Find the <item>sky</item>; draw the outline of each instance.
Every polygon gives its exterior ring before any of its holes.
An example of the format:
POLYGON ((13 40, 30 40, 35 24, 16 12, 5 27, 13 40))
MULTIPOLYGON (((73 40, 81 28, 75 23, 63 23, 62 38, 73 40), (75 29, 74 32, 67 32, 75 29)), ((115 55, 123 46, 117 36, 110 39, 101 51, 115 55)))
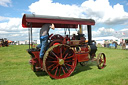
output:
MULTIPOLYGON (((70 17, 81 18, 90 19, 90 18, 95 20, 96 24, 93 26, 92 27, 92 36, 93 38, 98 37, 102 37, 113 36, 118 38, 127 37, 128 37, 128 0, 0 0, 0 38, 6 38, 13 41, 24 40, 28 40, 28 29, 22 27, 22 20, 23 14, 31 14, 33 13, 39 15, 46 15, 55 16, 70 17)), ((39 29, 35 28, 33 28, 33 40, 35 40, 39 39, 39 29)), ((50 35, 51 33, 58 34, 63 34, 64 32, 64 30, 60 29, 56 29, 54 30, 50 30, 50 35)), ((86 27, 85 25, 84 28, 84 32, 82 32, 86 35, 87 34, 86 27)), ((76 30, 72 30, 71 33, 71 34, 76 33, 76 30)))

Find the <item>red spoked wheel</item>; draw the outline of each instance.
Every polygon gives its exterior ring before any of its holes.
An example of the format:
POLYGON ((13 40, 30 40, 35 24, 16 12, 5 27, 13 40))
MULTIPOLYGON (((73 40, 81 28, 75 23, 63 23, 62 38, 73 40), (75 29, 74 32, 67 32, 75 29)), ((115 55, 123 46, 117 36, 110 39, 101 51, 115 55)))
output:
POLYGON ((99 53, 99 54, 97 58, 97 65, 99 69, 103 69, 106 65, 106 57, 104 53, 99 53))
POLYGON ((43 65, 44 69, 52 78, 56 79, 60 79, 65 78, 71 75, 71 74, 74 70, 76 66, 77 62, 77 57, 76 57, 74 52, 69 46, 61 44, 57 45, 50 47, 46 53, 45 54, 43 60, 43 65))

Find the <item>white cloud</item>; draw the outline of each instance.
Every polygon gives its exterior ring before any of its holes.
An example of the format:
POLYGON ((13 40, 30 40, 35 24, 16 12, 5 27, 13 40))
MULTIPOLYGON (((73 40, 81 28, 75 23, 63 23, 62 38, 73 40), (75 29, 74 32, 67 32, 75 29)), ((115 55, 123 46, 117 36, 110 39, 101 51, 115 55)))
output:
POLYGON ((121 24, 128 20, 128 13, 124 11, 124 9, 123 5, 117 4, 113 6, 110 5, 109 0, 88 0, 82 3, 81 6, 73 5, 63 4, 57 3, 53 3, 53 1, 51 0, 40 0, 36 2, 31 4, 29 7, 29 11, 32 13, 34 12, 36 14, 46 15, 59 16, 74 17, 78 17, 91 18, 95 20, 96 20, 97 23, 114 24, 121 24))
MULTIPOLYGON (((98 23, 107 24, 112 25, 110 24, 119 25, 127 25, 128 19, 128 12, 125 12, 124 9, 123 5, 117 4, 113 6, 110 5, 109 0, 87 0, 83 2, 80 6, 76 5, 63 4, 59 3, 54 3, 53 0, 40 0, 33 3, 29 6, 29 10, 32 14, 34 12, 35 14, 46 15, 58 16, 73 17, 90 18, 91 18, 97 21, 95 22, 98 23)), ((14 40, 26 40, 28 35, 27 29, 23 28, 22 29, 21 23, 22 25, 22 19, 20 18, 14 18, 4 17, 0 16, 0 21, 8 20, 8 21, 0 23, 0 38, 2 38, 6 37, 14 40)), ((93 31, 93 37, 104 36, 108 36, 115 35, 116 31, 112 28, 108 28, 102 27, 97 30, 98 31, 93 31)), ((3 4, 2 6, 8 7, 11 3, 11 0, 1 0, 0 3, 0 5, 3 4)), ((39 37, 39 29, 34 29, 33 32, 33 37, 36 39, 40 38, 39 37)), ((49 32, 52 33, 56 33, 57 35, 59 31, 59 34, 64 34, 64 30, 62 30, 58 29, 56 32, 54 29, 54 32, 52 31, 49 32)), ((70 32, 72 34, 77 32, 74 30, 70 32)), ((119 30, 118 35, 122 33, 119 30)), ((87 32, 86 30, 85 33, 87 32)))
POLYGON ((1 30, 7 30, 5 31, 15 30, 13 31, 20 29, 18 28, 21 24, 21 18, 10 18, 9 17, 8 22, 6 22, 0 23, 0 26, 1 30))
POLYGON ((1 34, 6 34, 10 32, 4 31, 0 31, 1 34))
POLYGON ((127 21, 122 24, 123 25, 128 25, 128 21, 127 21))
POLYGON ((27 34, 25 33, 29 30, 26 29, 23 29, 21 25, 22 23, 21 24, 22 19, 20 18, 8 18, 8 22, 4 22, 0 23, 0 38, 7 38, 13 40, 19 40, 25 38, 24 34, 25 35, 27 34))
POLYGON ((0 0, 0 5, 6 7, 12 6, 11 5, 11 0, 0 0))
POLYGON ((79 6, 75 5, 71 5, 58 3, 53 3, 52 0, 40 0, 36 2, 31 4, 29 7, 29 11, 33 13, 34 12, 36 14, 50 15, 54 16, 58 16, 73 17, 78 17, 82 16, 81 13, 82 11, 79 6))
POLYGON ((110 36, 114 36, 115 32, 115 30, 111 28, 108 28, 102 27, 100 28, 96 31, 92 31, 93 38, 94 37, 99 37, 110 36))
POLYGON ((128 29, 121 29, 123 30, 119 30, 122 31, 128 31, 128 29))
POLYGON ((123 37, 127 37, 128 33, 128 29, 122 29, 117 31, 112 28, 108 28, 102 27, 100 28, 96 31, 92 31, 93 38, 97 37, 101 37, 112 36, 119 38, 123 37), (124 33, 124 35, 121 34, 124 33))
POLYGON ((104 23, 107 24, 119 24, 123 23, 128 20, 128 13, 124 11, 123 5, 117 4, 112 7, 109 2, 109 0, 94 0, 96 1, 92 0, 87 0, 89 1, 85 1, 84 4, 83 2, 81 6, 83 7, 85 11, 84 11, 87 15, 87 16, 92 18, 96 20, 98 22, 104 23))
POLYGON ((0 16, 0 21, 4 21, 9 19, 9 17, 6 17, 0 16))
MULTIPOLYGON (((6 38, 11 40, 15 40, 13 41, 18 40, 28 40, 28 29, 27 28, 23 28, 22 25, 22 18, 10 18, 8 17, 7 19, 8 21, 0 23, 0 40, 2 38, 6 38)), ((39 37, 39 29, 33 29, 33 36, 36 36, 33 38, 37 40, 39 37)))

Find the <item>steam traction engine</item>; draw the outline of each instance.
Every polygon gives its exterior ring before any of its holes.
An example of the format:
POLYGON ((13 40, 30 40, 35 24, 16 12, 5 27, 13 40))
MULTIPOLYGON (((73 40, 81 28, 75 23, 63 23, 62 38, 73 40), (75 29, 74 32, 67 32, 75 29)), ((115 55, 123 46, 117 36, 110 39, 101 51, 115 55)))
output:
POLYGON ((6 38, 2 39, 4 38, 0 39, 0 47, 4 47, 7 46, 8 48, 9 44, 9 42, 6 38))
POLYGON ((25 28, 29 28, 29 49, 27 50, 31 57, 30 63, 31 63, 33 71, 37 71, 41 68, 43 68, 45 72, 46 72, 53 78, 58 79, 65 78, 71 75, 71 74, 74 70, 78 62, 81 66, 85 65, 87 61, 97 61, 97 65, 100 70, 106 66, 106 58, 104 53, 100 53, 97 58, 94 58, 96 55, 97 48, 95 44, 92 44, 91 33, 91 25, 95 25, 95 21, 91 19, 72 18, 65 17, 51 16, 38 15, 24 14, 22 21, 22 26, 25 28), (39 56, 40 50, 33 48, 32 43, 32 28, 41 28, 43 24, 47 24, 45 23, 54 23, 56 29, 59 28, 64 28, 65 30, 65 36, 58 34, 53 35, 53 34, 49 36, 49 44, 43 58, 43 60, 40 60, 39 56), (88 41, 87 41, 82 32, 82 25, 87 25, 88 37, 88 41), (79 32, 78 35, 70 35, 70 29, 72 29, 72 28, 76 29, 79 28, 79 32), (67 36, 66 34, 66 30, 68 30, 69 34, 67 36))

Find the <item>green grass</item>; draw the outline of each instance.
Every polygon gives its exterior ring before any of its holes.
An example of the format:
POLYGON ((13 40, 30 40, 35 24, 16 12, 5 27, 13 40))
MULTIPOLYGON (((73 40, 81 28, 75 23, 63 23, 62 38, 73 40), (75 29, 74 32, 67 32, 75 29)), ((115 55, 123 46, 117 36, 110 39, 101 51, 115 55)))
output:
POLYGON ((70 77, 69 77, 62 79, 57 80, 53 79, 50 78, 45 72, 41 72, 35 73, 32 71, 28 62, 30 58, 28 52, 27 54, 26 49, 29 47, 26 45, 21 45, 17 46, 15 45, 11 45, 8 47, 0 47, 0 85, 128 85, 128 50, 113 49, 105 48, 98 48, 97 54, 98 56, 98 53, 103 52, 106 54, 107 60, 107 65, 105 69, 99 70, 96 65, 95 62, 91 63, 90 61, 87 66, 83 66, 83 67, 78 64, 75 70, 70 77))

